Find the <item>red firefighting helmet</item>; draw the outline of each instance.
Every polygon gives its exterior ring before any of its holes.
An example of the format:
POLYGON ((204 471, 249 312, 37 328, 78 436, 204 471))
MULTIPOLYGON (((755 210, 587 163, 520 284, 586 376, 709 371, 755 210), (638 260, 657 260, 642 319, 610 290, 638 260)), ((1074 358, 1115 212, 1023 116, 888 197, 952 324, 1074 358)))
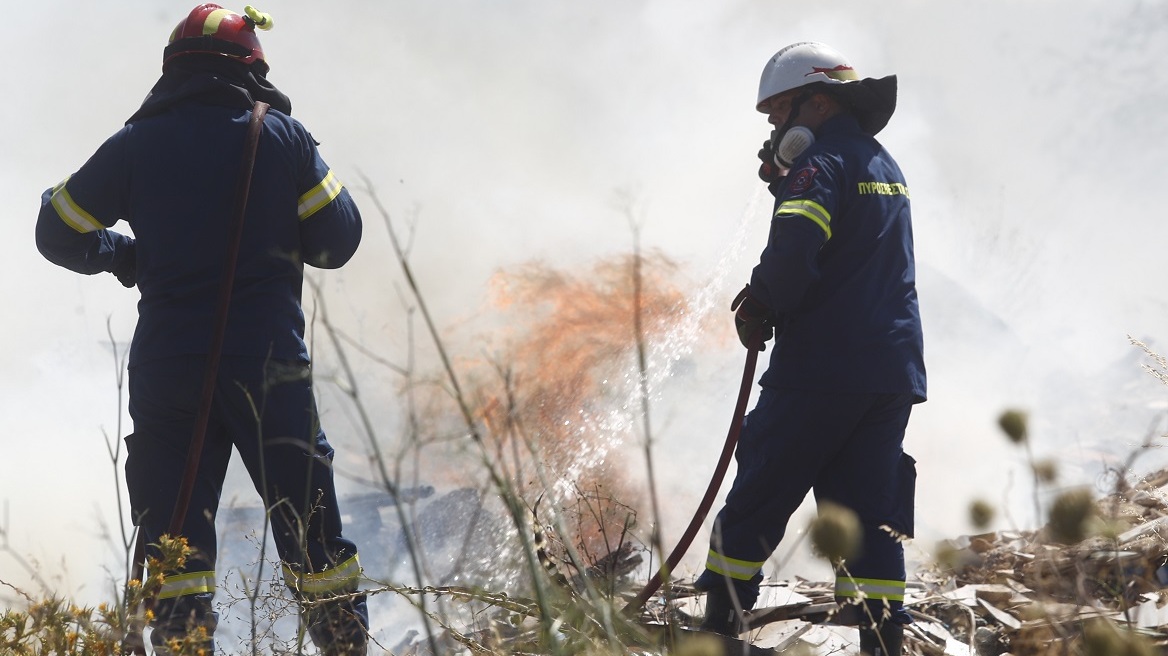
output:
POLYGON ((255 31, 257 27, 263 30, 271 29, 273 22, 270 15, 260 12, 250 6, 245 7, 243 16, 214 4, 208 3, 197 6, 178 24, 170 35, 169 44, 164 50, 163 71, 172 60, 185 54, 202 53, 221 55, 249 64, 258 61, 266 63, 263 51, 255 31))

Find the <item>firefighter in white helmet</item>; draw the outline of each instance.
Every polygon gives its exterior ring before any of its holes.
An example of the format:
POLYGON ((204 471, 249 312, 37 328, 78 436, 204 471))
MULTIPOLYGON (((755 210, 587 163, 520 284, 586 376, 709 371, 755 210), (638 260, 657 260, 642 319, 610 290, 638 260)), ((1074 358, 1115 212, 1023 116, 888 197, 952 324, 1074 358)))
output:
POLYGON ((765 350, 764 341, 776 339, 757 404, 747 417, 736 453, 739 471, 714 525, 706 568, 695 585, 708 593, 704 629, 734 636, 743 630, 743 613, 757 601, 763 566, 785 533, 788 520, 811 489, 820 504, 831 502, 855 514, 863 531, 859 550, 835 559, 840 621, 860 626, 861 652, 871 655, 899 654, 908 614, 904 611, 905 571, 902 538, 912 536, 915 461, 902 450, 902 442, 912 406, 926 399, 922 332, 916 290, 909 189, 896 162, 874 137, 889 121, 895 107, 896 78, 863 79, 841 54, 820 43, 800 42, 780 50, 764 67, 756 107, 775 128, 761 151, 760 175, 777 198, 768 241, 748 284, 732 303, 740 339, 747 348, 765 350))

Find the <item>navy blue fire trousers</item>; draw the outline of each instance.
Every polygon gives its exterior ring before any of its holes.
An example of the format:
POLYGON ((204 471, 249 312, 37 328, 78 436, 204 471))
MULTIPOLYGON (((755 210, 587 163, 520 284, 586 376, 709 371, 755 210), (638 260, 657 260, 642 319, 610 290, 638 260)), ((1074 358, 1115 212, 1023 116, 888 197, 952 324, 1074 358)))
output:
POLYGON ((916 462, 901 449, 914 397, 909 394, 845 394, 763 388, 755 408, 747 415, 736 451, 737 474, 724 506, 714 522, 706 568, 695 584, 703 591, 730 584, 743 610, 752 608, 758 596, 763 566, 783 538, 789 519, 812 489, 817 503, 832 502, 856 512, 863 532, 861 553, 836 568, 836 599, 848 610, 848 601, 864 599, 877 621, 890 615, 899 623, 909 622, 903 609, 905 570, 902 538, 912 537, 916 462))
MULTIPOLYGON (((332 470, 333 451, 320 427, 307 363, 224 356, 219 366, 214 401, 191 500, 182 531, 193 551, 182 571, 166 573, 156 612, 155 634, 162 638, 180 636, 194 624, 213 632, 218 619, 210 604, 215 590, 216 531, 215 518, 232 449, 237 450, 271 518, 271 531, 282 565, 284 581, 301 602, 341 596, 335 604, 306 604, 306 617, 313 640, 363 642, 368 620, 365 598, 356 594, 361 576, 355 544, 344 538, 332 470)), ((133 365, 129 372, 129 408, 135 432, 127 438, 126 477, 132 513, 149 546, 168 530, 186 465, 205 374, 206 356, 185 356, 133 365)), ((150 546, 147 555, 159 556, 157 548, 150 546)))

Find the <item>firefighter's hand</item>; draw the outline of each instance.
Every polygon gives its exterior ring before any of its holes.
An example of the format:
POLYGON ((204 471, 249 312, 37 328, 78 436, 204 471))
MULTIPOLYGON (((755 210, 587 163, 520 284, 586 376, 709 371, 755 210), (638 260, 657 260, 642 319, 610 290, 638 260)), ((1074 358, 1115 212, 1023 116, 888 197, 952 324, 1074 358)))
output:
POLYGON ((774 323, 772 311, 751 295, 749 285, 746 285, 735 298, 730 309, 735 312, 735 325, 740 341, 746 348, 761 351, 766 351, 765 342, 774 337, 774 323))
POLYGON ((136 247, 133 241, 128 244, 118 249, 111 272, 125 288, 133 288, 136 284, 136 247))
POLYGON ((785 178, 787 171, 781 167, 776 163, 772 140, 768 139, 763 144, 757 155, 761 162, 758 172, 759 178, 770 185, 779 182, 785 178))

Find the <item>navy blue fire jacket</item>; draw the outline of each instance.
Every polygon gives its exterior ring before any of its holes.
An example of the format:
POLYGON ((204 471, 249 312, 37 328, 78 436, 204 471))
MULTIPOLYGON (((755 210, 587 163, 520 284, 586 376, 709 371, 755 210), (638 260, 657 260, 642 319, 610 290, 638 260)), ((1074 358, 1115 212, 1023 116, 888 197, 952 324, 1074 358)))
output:
POLYGON ((768 369, 760 379, 761 386, 849 393, 908 393, 923 401, 927 395, 922 332, 916 289, 909 189, 896 162, 874 138, 862 132, 854 117, 842 114, 823 123, 813 144, 795 161, 777 196, 768 243, 751 275, 751 294, 776 314, 778 332, 768 369))
MULTIPOLYGON (((191 101, 178 103, 162 113, 133 121, 109 138, 77 172, 43 195, 36 231, 37 246, 48 260, 83 275, 115 270, 123 258, 136 257, 136 282, 140 291, 139 318, 130 353, 130 365, 172 356, 209 353, 221 277, 227 257, 234 200, 250 110, 191 101), (134 239, 108 229, 125 219, 133 229, 134 239)), ((361 237, 361 218, 353 199, 318 154, 317 145, 302 123, 273 109, 267 113, 254 167, 223 354, 308 361, 301 301, 304 263, 325 269, 340 267, 354 254, 361 237)))

